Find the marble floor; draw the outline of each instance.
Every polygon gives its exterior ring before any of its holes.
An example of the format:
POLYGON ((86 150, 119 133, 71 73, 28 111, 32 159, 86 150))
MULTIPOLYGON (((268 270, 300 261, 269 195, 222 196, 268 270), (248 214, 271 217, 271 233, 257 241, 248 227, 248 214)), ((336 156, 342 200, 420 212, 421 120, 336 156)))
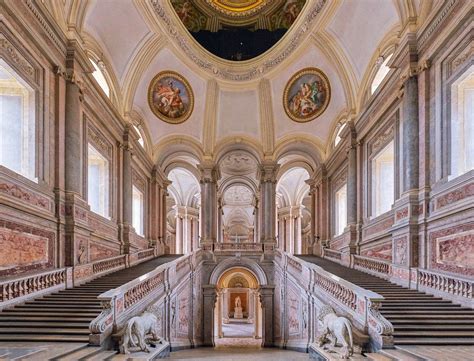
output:
POLYGON ((309 360, 309 355, 304 353, 300 353, 292 351, 275 349, 243 348, 224 348, 220 349, 206 348, 200 348, 198 349, 186 350, 174 352, 171 353, 170 360, 182 360, 205 361, 209 360, 220 361, 244 361, 248 360, 255 361, 265 360, 272 361, 290 361, 309 360))
POLYGON ((234 323, 224 324, 222 325, 222 329, 224 337, 252 337, 253 334, 255 329, 255 325, 252 323, 246 323, 243 322, 239 323, 234 323))

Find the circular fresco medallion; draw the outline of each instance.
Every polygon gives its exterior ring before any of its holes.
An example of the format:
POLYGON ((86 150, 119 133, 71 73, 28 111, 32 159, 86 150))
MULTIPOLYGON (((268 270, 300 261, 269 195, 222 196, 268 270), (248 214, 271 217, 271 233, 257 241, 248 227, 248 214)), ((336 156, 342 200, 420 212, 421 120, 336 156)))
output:
POLYGON ((164 71, 157 74, 150 83, 148 91, 148 102, 152 111, 157 117, 166 122, 173 124, 179 124, 184 122, 192 114, 194 103, 194 96, 191 87, 186 79, 176 72, 170 71, 164 71))
POLYGON ((319 68, 305 68, 296 73, 287 84, 284 91, 283 100, 284 107, 287 114, 291 119, 297 122, 308 122, 320 116, 326 109, 329 103, 331 95, 330 83, 325 74, 319 68))

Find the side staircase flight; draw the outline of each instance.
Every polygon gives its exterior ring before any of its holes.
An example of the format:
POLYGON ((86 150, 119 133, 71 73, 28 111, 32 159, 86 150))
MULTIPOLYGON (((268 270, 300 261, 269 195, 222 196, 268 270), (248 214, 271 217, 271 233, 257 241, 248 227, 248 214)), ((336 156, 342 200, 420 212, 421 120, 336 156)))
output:
POLYGON ((303 260, 315 264, 345 280, 381 295, 385 298, 380 309, 381 314, 394 325, 394 345, 474 345, 474 310, 437 297, 415 290, 400 286, 384 279, 339 264, 316 256, 298 256, 303 260))
POLYGON ((99 315, 102 309, 97 296, 104 292, 122 285, 138 277, 151 271, 162 264, 175 260, 179 255, 158 257, 129 268, 123 269, 93 280, 82 285, 43 296, 0 312, 0 341, 18 341, 81 342, 89 342, 89 325, 92 320, 99 315))

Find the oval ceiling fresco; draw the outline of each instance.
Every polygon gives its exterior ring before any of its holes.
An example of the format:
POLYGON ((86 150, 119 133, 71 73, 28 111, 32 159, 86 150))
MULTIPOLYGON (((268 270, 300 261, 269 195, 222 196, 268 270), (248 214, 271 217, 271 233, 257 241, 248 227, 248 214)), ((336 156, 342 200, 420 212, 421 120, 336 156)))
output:
POLYGON ((178 17, 197 42, 207 50, 223 59, 234 61, 240 61, 252 59, 262 54, 278 42, 295 21, 305 5, 306 0, 171 0, 172 5, 178 17))

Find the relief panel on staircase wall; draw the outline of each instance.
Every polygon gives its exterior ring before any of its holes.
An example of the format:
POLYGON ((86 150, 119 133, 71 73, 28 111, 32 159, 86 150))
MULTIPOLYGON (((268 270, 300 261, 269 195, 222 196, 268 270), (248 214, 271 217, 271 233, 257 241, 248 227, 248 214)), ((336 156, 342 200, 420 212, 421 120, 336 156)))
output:
POLYGON ((287 304, 289 336, 298 336, 300 332, 300 303, 301 297, 299 292, 291 286, 288 286, 287 293, 287 300, 288 304, 287 304))
POLYGON ((435 269, 462 274, 468 276, 474 275, 474 224, 471 223, 455 227, 451 227, 430 233, 431 259, 431 267, 435 269))
POLYGON ((0 275, 8 275, 19 274, 26 271, 45 269, 52 266, 53 248, 55 237, 54 233, 41 229, 7 221, 0 221, 0 248, 3 252, 0 252, 0 275))
POLYGON ((361 250, 361 255, 367 257, 381 259, 387 261, 392 261, 392 241, 390 240, 385 242, 381 243, 362 249, 361 250))
POLYGON ((90 244, 90 260, 91 262, 99 260, 116 256, 120 254, 119 250, 106 247, 96 242, 91 241, 90 244))

